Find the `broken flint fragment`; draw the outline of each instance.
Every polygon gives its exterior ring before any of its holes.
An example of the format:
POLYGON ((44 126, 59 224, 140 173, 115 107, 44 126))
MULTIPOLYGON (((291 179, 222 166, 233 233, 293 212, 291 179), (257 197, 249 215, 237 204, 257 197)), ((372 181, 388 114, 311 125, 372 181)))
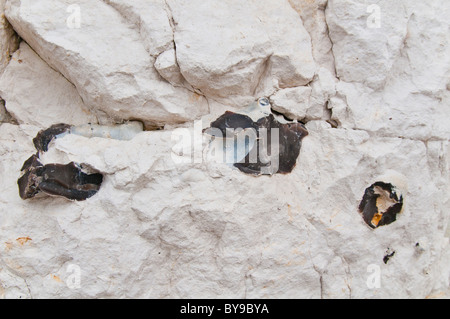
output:
POLYGON ((359 206, 359 210, 364 220, 371 228, 375 228, 390 224, 396 220, 398 214, 402 212, 403 206, 403 196, 398 191, 395 186, 389 183, 378 181, 366 189, 362 200, 359 206))
POLYGON ((26 199, 34 197, 39 191, 38 186, 40 179, 36 174, 36 170, 43 166, 36 155, 32 155, 30 158, 25 161, 23 165, 21 170, 22 174, 18 180, 19 192, 20 197, 25 200, 26 199))
POLYGON ((220 155, 218 159, 232 164, 241 171, 247 174, 258 175, 271 175, 277 173, 286 174, 291 172, 295 166, 300 152, 302 139, 309 134, 303 123, 280 121, 270 112, 270 104, 267 98, 262 98, 242 111, 242 114, 228 111, 211 123, 209 128, 203 131, 212 136, 210 147, 220 155))
POLYGON ((100 137, 120 139, 130 139, 143 130, 142 124, 138 122, 131 122, 123 125, 113 126, 91 125, 73 126, 61 123, 53 125, 47 129, 40 131, 33 140, 37 153, 25 161, 21 169, 21 175, 18 180, 19 194, 21 198, 25 200, 34 197, 41 192, 49 195, 66 197, 71 200, 76 200, 81 201, 91 197, 97 193, 103 181, 103 175, 99 173, 89 173, 85 171, 83 167, 73 162, 65 165, 61 164, 51 164, 43 165, 39 158, 40 153, 48 151, 49 145, 53 139, 72 133, 89 137, 100 137))
POLYGON ((254 122, 249 116, 241 114, 234 113, 227 110, 223 115, 218 118, 218 119, 211 123, 210 127, 219 129, 224 137, 226 136, 226 129, 228 128, 235 129, 239 128, 243 129, 250 128, 254 128, 255 130, 258 128, 257 123, 254 122))
POLYGON ((53 139, 59 135, 63 134, 69 131, 70 130, 71 126, 66 124, 61 123, 59 124, 55 124, 48 128, 48 129, 40 131, 37 135, 33 140, 33 142, 35 147, 38 152, 47 152, 48 150, 48 146, 53 139))
POLYGON ((143 123, 136 121, 132 121, 124 124, 114 125, 105 125, 89 124, 74 126, 62 123, 53 125, 47 129, 40 131, 33 140, 36 149, 40 152, 48 152, 48 146, 53 139, 60 137, 62 137, 67 134, 73 134, 83 136, 89 138, 96 137, 117 139, 118 140, 130 140, 139 133, 143 131, 143 123))
POLYGON ((63 196, 71 200, 76 200, 80 201, 91 197, 97 193, 103 180, 103 175, 98 173, 90 174, 85 173, 80 166, 72 162, 66 165, 60 164, 52 164, 42 165, 36 155, 32 155, 24 164, 22 168, 22 176, 18 179, 19 193, 20 197, 25 200, 34 197, 41 191, 49 195, 59 196, 63 196))
POLYGON ((260 119, 257 123, 258 128, 257 130, 258 142, 256 146, 258 150, 257 162, 250 161, 248 155, 243 163, 236 163, 233 165, 244 173, 257 175, 264 174, 272 174, 277 173, 286 174, 292 172, 296 164, 300 152, 302 139, 309 134, 303 124, 299 123, 287 123, 283 124, 277 121, 272 114, 260 119))

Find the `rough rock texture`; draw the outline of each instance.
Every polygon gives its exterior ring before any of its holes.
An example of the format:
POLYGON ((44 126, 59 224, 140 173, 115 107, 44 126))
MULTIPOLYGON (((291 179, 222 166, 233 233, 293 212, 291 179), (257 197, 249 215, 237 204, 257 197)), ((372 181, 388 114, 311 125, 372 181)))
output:
POLYGON ((450 271, 449 229, 450 194, 450 90, 449 2, 442 0, 424 3, 418 0, 376 1, 380 14, 364 0, 171 1, 70 0, 6 0, 6 17, 24 40, 0 79, 0 92, 7 109, 18 122, 0 124, 0 297, 15 298, 448 298, 450 271), (253 177, 225 164, 206 161, 200 144, 202 129, 227 110, 237 111, 261 96, 268 97, 275 112, 305 122, 309 135, 304 138, 296 167, 291 174, 253 177), (82 108, 86 107, 100 123, 139 120, 150 126, 165 126, 162 130, 140 132, 130 141, 67 135, 52 142, 41 158, 43 164, 77 162, 96 169, 105 177, 98 193, 84 202, 72 202, 63 198, 43 197, 24 201, 18 195, 17 182, 23 162, 36 152, 31 140, 44 125, 70 120, 84 124, 91 120, 82 108), (392 224, 371 229, 357 210, 366 189, 377 181, 395 184, 403 193, 403 211, 392 224), (80 5, 80 28, 69 28, 66 19, 75 12, 69 6, 80 5), (190 152, 179 151, 186 145, 195 148, 190 152), (189 136, 183 145, 178 137, 189 136))
POLYGON ((131 25, 138 29, 145 47, 150 54, 155 58, 163 52, 174 48, 174 38, 170 15, 168 13, 166 2, 163 0, 135 0, 131 1, 121 0, 105 0, 104 2, 111 5, 127 19, 131 25))
POLYGON ((304 85, 311 81, 314 75, 315 65, 312 55, 310 38, 297 14, 286 1, 277 2, 269 0, 259 1, 209 1, 193 0, 174 1, 168 0, 175 27, 175 38, 177 59, 182 74, 191 85, 207 95, 212 95, 232 104, 239 104, 246 97, 253 96, 258 92, 271 93, 274 87, 292 87, 304 85))
POLYGON ((66 80, 61 74, 50 67, 24 42, 22 42, 19 50, 16 51, 11 61, 3 74, 0 78, 0 94, 7 102, 6 106, 10 114, 21 124, 31 124, 42 128, 46 128, 58 122, 73 124, 96 123, 96 118, 88 109, 84 104, 73 84, 66 80))
POLYGON ((24 1, 7 1, 6 10, 7 17, 18 33, 49 65, 58 70, 71 82, 75 85, 86 105, 95 111, 101 122, 108 122, 111 118, 116 121, 139 118, 149 126, 158 126, 168 123, 178 123, 196 119, 200 115, 207 113, 208 109, 206 100, 197 94, 184 89, 174 87, 168 83, 160 80, 159 75, 153 66, 154 59, 145 48, 139 31, 130 24, 132 20, 126 21, 116 9, 99 0, 91 1, 66 0, 24 1), (67 22, 70 17, 66 10, 72 5, 78 6, 80 17, 79 27, 67 22))
POLYGON ((296 10, 303 22, 305 28, 308 32, 311 38, 312 52, 315 61, 322 67, 326 68, 331 72, 335 73, 335 64, 332 49, 332 43, 328 36, 329 29, 325 17, 325 9, 327 5, 327 0, 288 0, 294 10, 296 10))
POLYGON ((337 86, 337 95, 331 98, 329 107, 333 109, 333 118, 344 127, 369 131, 382 135, 424 140, 435 139, 448 140, 450 129, 448 118, 450 113, 449 94, 450 54, 450 35, 447 31, 450 24, 443 9, 449 5, 438 2, 427 4, 417 1, 381 1, 379 5, 381 11, 380 28, 367 28, 367 15, 365 5, 358 1, 330 0, 326 12, 336 63, 337 76, 341 80, 337 86))
POLYGON ((385 0, 376 2, 378 7, 383 8, 383 12, 380 11, 380 25, 372 24, 367 11, 371 9, 365 1, 338 1, 329 1, 326 12, 329 28, 330 38, 333 44, 333 52, 336 58, 335 62, 337 75, 342 80, 348 82, 358 82, 375 89, 382 87, 393 66, 394 62, 399 56, 407 35, 408 16, 403 1, 391 1, 385 0), (361 54, 360 47, 366 48, 365 54, 361 54))
POLYGON ((283 89, 277 92, 271 96, 272 109, 283 114, 290 119, 295 120, 301 120, 305 119, 307 111, 310 105, 311 87, 305 86, 300 87, 283 89))

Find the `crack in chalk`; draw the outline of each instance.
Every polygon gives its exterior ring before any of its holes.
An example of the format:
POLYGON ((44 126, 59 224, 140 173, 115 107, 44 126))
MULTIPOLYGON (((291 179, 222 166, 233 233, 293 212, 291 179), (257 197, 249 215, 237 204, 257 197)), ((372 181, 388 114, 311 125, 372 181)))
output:
MULTIPOLYGON (((325 299, 323 297, 324 293, 323 280, 323 275, 320 271, 315 264, 311 254, 311 240, 310 231, 311 230, 307 229, 307 235, 309 239, 308 242, 308 252, 309 258, 313 267, 314 271, 319 275, 319 279, 320 295, 321 299, 325 299)), ((317 229, 311 222, 308 218, 307 220, 310 225, 317 229)))
MULTIPOLYGON (((164 0, 164 2, 165 6, 164 6, 167 16, 170 25, 172 30, 172 38, 173 46, 175 57, 175 62, 178 68, 180 75, 181 76, 183 81, 190 87, 182 86, 177 86, 183 88, 184 88, 188 90, 193 93, 198 94, 206 98, 205 94, 198 88, 197 88, 187 80, 181 69, 180 65, 178 61, 177 46, 176 40, 175 39, 176 27, 178 24, 175 20, 170 6, 167 0, 164 0)), ((209 102, 208 105, 209 107, 209 102)))
MULTIPOLYGON (((144 37, 141 32, 142 20, 139 15, 133 12, 133 10, 128 10, 128 8, 124 8, 122 9, 126 12, 122 12, 122 10, 120 10, 121 4, 115 3, 114 3, 110 0, 101 0, 104 4, 115 10, 119 15, 120 16, 122 21, 128 26, 133 29, 138 33, 140 39, 143 40, 144 37)), ((145 46, 144 46, 146 51, 152 56, 145 46)))
POLYGON ((32 298, 33 300, 33 297, 28 283, 26 279, 24 277, 23 279, 28 290, 28 292, 31 300, 32 298))
POLYGON ((326 33, 328 37, 331 44, 330 52, 332 57, 333 57, 333 62, 334 70, 335 74, 334 75, 338 81, 341 81, 340 77, 338 75, 336 64, 336 57, 333 49, 334 47, 334 43, 330 35, 330 30, 329 25, 327 19, 326 10, 327 12, 329 2, 327 0, 327 2, 324 7, 323 12, 324 10, 324 15, 325 19, 324 19, 326 26, 326 33))
POLYGON ((4 32, 7 32, 8 29, 13 32, 8 37, 10 43, 11 43, 13 38, 17 39, 16 43, 12 47, 7 49, 5 53, 6 53, 6 62, 5 69, 12 59, 13 54, 20 48, 20 44, 23 40, 6 17, 5 12, 2 12, 1 20, 2 27, 1 27, 4 32))
POLYGON ((345 257, 341 256, 339 256, 346 266, 346 267, 344 270, 346 274, 347 278, 346 278, 345 282, 349 291, 349 299, 352 299, 352 290, 350 282, 349 284, 349 279, 351 280, 352 277, 349 263, 348 262, 345 257))
MULTIPOLYGON (((0 266, 0 270, 6 269, 5 270, 12 276, 15 276, 14 279, 21 279, 25 285, 28 291, 28 294, 30 299, 34 299, 32 295, 31 290, 28 283, 25 278, 21 275, 14 269, 9 266, 10 265, 5 264, 4 265, 3 269, 0 266)), ((22 293, 24 288, 22 284, 15 284, 14 287, 16 288, 22 293)), ((3 286, 0 281, 0 287, 6 288, 8 287, 3 286)), ((24 293, 25 295, 27 294, 25 293, 24 293)))
POLYGON ((259 89, 261 89, 261 86, 269 73, 269 72, 271 65, 271 59, 273 55, 274 54, 269 54, 271 55, 267 56, 263 63, 263 66, 262 71, 259 77, 255 87, 252 94, 254 97, 259 89))
POLYGON ((323 290, 323 277, 324 276, 320 275, 320 280, 319 278, 320 282, 320 299, 324 299, 323 292, 324 288, 323 290))
MULTIPOLYGON (((84 113, 86 110, 90 112, 90 115, 92 115, 95 117, 95 121, 94 125, 99 123, 99 118, 97 112, 101 111, 102 110, 98 110, 89 108, 77 87, 72 81, 68 78, 58 69, 49 64, 46 60, 41 57, 41 56, 29 43, 22 39, 23 42, 27 44, 31 51, 44 63, 51 69, 57 73, 64 78, 67 82, 71 84, 78 94, 78 96, 82 102, 82 103, 85 108, 86 109, 83 109, 84 113)), ((71 53, 72 54, 76 54, 76 53, 69 50, 66 51, 71 53)), ((16 50, 19 51, 20 49, 16 50)))
MULTIPOLYGON (((310 244, 311 244, 310 230, 308 228, 308 232, 307 232, 309 240, 308 250, 308 254, 312 264, 313 268, 319 276, 320 287, 320 291, 321 299, 324 299, 325 292, 323 274, 314 263, 311 253, 311 248, 310 244)), ((349 293, 349 299, 352 299, 352 290, 350 282, 352 277, 349 263, 344 256, 333 255, 340 258, 343 263, 347 267, 344 269, 347 279, 346 277, 345 283, 348 289, 349 293)), ((323 233, 324 230, 316 227, 313 220, 306 218, 310 225, 316 229, 319 233, 323 233)), ((328 238, 324 237, 327 247, 333 247, 329 245, 328 238)))

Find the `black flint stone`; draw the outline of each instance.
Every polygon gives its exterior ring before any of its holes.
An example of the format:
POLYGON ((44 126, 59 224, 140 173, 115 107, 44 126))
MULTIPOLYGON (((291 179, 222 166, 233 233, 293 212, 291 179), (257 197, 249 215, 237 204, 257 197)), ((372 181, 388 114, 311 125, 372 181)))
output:
POLYGON ((395 255, 395 251, 390 254, 385 255, 383 259, 383 261, 386 265, 388 263, 389 259, 393 257, 395 255))
POLYGON ((66 165, 60 164, 51 164, 43 165, 39 159, 39 153, 47 151, 49 143, 58 135, 69 130, 71 126, 66 124, 56 124, 45 130, 40 131, 33 140, 33 142, 38 152, 25 161, 21 169, 21 176, 18 180, 19 194, 22 199, 27 199, 32 198, 41 192, 45 193, 49 195, 62 196, 72 200, 81 201, 91 197, 97 193, 103 181, 103 175, 99 173, 89 174, 85 173, 79 165, 72 162, 66 165))
POLYGON ((53 139, 58 135, 68 131, 69 129, 70 131, 71 126, 66 124, 60 123, 61 124, 56 124, 45 130, 40 131, 37 135, 33 140, 34 145, 38 152, 44 152, 48 151, 48 146, 53 139))
POLYGON ((19 189, 19 193, 22 199, 26 199, 31 198, 41 191, 49 195, 63 196, 69 199, 81 201, 91 197, 97 193, 103 180, 103 175, 98 173, 92 174, 87 174, 83 172, 79 166, 72 162, 66 165, 60 164, 50 164, 42 166, 38 161, 33 162, 38 165, 29 167, 18 181, 19 189))
MULTIPOLYGON (((267 129, 267 135, 266 139, 267 145, 268 155, 270 155, 271 145, 271 129, 279 129, 279 149, 278 170, 276 173, 286 174, 292 172, 296 164, 297 159, 300 153, 302 139, 309 134, 303 124, 299 123, 279 123, 272 114, 262 118, 255 122, 248 116, 227 111, 215 121, 211 123, 210 127, 219 129, 225 137, 226 135, 226 128, 240 129, 253 128, 257 132, 258 142, 256 147, 261 148, 262 139, 260 137, 260 129, 263 128, 267 129)), ((250 154, 248 154, 242 163, 236 163, 233 165, 245 174, 260 175, 263 167, 270 167, 271 163, 263 163, 258 156, 256 163, 250 163, 250 154)))

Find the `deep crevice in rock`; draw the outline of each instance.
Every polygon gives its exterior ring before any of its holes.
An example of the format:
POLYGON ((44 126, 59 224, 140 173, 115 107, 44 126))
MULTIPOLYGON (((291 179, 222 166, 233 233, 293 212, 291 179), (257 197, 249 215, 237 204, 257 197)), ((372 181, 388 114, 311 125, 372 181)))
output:
POLYGON ((333 48, 334 48, 334 43, 330 34, 330 30, 329 25, 327 19, 326 12, 328 9, 329 2, 327 1, 324 8, 325 23, 327 27, 327 35, 330 41, 331 45, 330 52, 334 60, 333 64, 334 66, 334 70, 335 74, 334 75, 339 82, 341 80, 338 74, 336 63, 336 56, 335 56, 333 48))
POLYGON ((208 97, 198 88, 197 88, 188 81, 183 73, 181 69, 178 61, 177 48, 177 44, 175 39, 176 29, 176 28, 178 24, 175 20, 173 16, 172 10, 167 0, 164 0, 165 5, 165 9, 169 23, 172 29, 172 34, 173 46, 175 57, 175 62, 178 68, 179 72, 180 75, 182 79, 189 87, 183 86, 179 86, 186 89, 192 92, 193 93, 198 94, 206 98, 208 97))
POLYGON ((7 123, 14 125, 18 125, 18 122, 16 118, 10 113, 8 111, 6 107, 6 103, 0 96, 0 124, 7 123))

